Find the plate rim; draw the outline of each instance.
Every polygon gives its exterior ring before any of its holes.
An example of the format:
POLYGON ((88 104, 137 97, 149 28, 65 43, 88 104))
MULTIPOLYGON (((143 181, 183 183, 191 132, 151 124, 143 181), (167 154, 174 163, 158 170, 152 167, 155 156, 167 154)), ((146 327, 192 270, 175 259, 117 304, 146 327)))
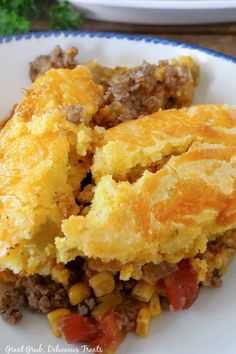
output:
POLYGON ((84 5, 88 4, 91 5, 102 6, 106 6, 118 8, 119 7, 143 9, 160 9, 164 10, 166 9, 171 10, 169 9, 180 10, 200 10, 207 9, 211 10, 236 9, 236 1, 232 0, 226 4, 224 0, 215 0, 213 5, 210 0, 204 0, 199 3, 199 1, 168 0, 162 1, 158 0, 157 1, 149 0, 140 0, 139 2, 132 0, 117 0, 112 2, 112 4, 110 0, 74 0, 73 3, 77 2, 76 6, 84 5))
POLYGON ((69 30, 61 30, 59 31, 42 31, 25 33, 7 36, 0 36, 0 45, 9 43, 15 41, 35 39, 41 38, 58 37, 64 35, 65 38, 70 36, 75 37, 85 37, 94 38, 117 39, 125 39, 131 41, 142 41, 148 43, 160 44, 164 45, 189 49, 197 50, 207 55, 219 58, 232 63, 236 64, 236 57, 231 56, 212 49, 209 49, 203 46, 187 43, 183 41, 173 40, 162 38, 145 35, 141 35, 124 33, 115 32, 97 31, 69 30))

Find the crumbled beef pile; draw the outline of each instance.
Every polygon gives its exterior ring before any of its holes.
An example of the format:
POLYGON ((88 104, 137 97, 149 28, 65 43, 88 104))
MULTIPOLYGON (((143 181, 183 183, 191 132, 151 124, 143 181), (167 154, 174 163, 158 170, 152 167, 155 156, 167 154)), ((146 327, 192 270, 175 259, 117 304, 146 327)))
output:
MULTIPOLYGON (((193 89, 197 85, 198 71, 197 65, 190 66, 180 60, 171 62, 162 59, 157 66, 144 61, 140 66, 130 68, 122 67, 109 68, 101 66, 93 61, 86 64, 93 74, 93 78, 96 83, 102 85, 104 89, 104 98, 102 106, 93 118, 94 124, 108 128, 115 126, 124 121, 131 119, 135 119, 142 115, 154 113, 160 109, 179 108, 189 105, 192 101, 193 89)), ((66 68, 73 69, 79 63, 74 59, 78 53, 77 49, 72 47, 65 52, 57 45, 49 55, 39 55, 30 65, 29 75, 32 81, 51 68, 66 68)), ((69 114, 69 121, 80 121, 81 113, 79 109, 73 109, 69 114)))
POLYGON ((38 312, 47 313, 57 308, 65 307, 65 308, 69 307, 69 301, 68 296, 66 291, 62 285, 52 280, 49 276, 45 277, 39 275, 35 275, 30 277, 23 279, 17 282, 14 288, 7 291, 2 295, 0 297, 0 313, 5 320, 13 324, 17 323, 21 320, 22 316, 21 309, 23 305, 25 305, 34 311, 38 312))
POLYGON ((20 288, 12 288, 14 289, 7 290, 4 294, 0 296, 0 314, 2 315, 3 319, 12 324, 16 324, 21 320, 22 316, 22 314, 20 310, 23 305, 24 305, 25 301, 25 299, 24 294, 20 288))
POLYGON ((56 308, 64 307, 68 307, 69 303, 68 296, 66 291, 62 285, 52 280, 49 276, 43 277, 39 275, 36 275, 25 279, 22 284, 25 289, 25 294, 29 308, 33 310, 38 312, 47 313, 51 311, 56 308))
POLYGON ((187 64, 181 62, 172 64, 167 61, 161 61, 158 65, 154 65, 145 61, 139 66, 128 69, 123 67, 118 67, 113 69, 109 68, 105 68, 93 63, 89 66, 93 74, 94 80, 104 87, 104 105, 94 117, 95 124, 109 128, 129 119, 135 119, 142 115, 154 113, 160 109, 179 108, 189 105, 192 99, 193 89, 196 84, 196 79, 187 64))
POLYGON ((29 64, 29 75, 32 82, 36 80, 36 78, 47 71, 52 68, 66 68, 71 69, 75 68, 78 64, 77 60, 74 58, 76 57, 78 53, 78 49, 74 47, 69 48, 66 52, 63 51, 60 46, 57 45, 52 51, 49 55, 41 55, 39 56, 33 61, 29 64))
POLYGON ((91 297, 89 298, 84 300, 82 303, 78 304, 77 310, 78 308, 78 313, 82 316, 86 316, 90 314, 90 312, 94 310, 97 305, 96 299, 95 297, 91 297))

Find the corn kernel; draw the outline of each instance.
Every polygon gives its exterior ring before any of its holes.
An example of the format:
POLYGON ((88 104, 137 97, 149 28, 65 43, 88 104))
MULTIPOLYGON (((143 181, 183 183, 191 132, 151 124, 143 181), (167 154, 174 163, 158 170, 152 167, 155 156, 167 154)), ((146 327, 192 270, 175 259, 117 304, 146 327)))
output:
POLYGON ((77 305, 89 297, 90 293, 90 291, 89 287, 86 283, 82 282, 81 283, 77 283, 70 287, 68 294, 71 305, 75 306, 76 305, 77 305))
POLYGON ((69 278, 70 274, 69 270, 65 268, 66 267, 62 264, 58 264, 52 268, 52 270, 51 275, 53 280, 57 282, 61 283, 65 286, 67 286, 69 282, 69 278))
POLYGON ((155 287, 152 285, 148 283, 143 280, 139 280, 134 287, 132 292, 132 296, 139 300, 144 302, 148 302, 151 298, 155 291, 155 287))
POLYGON ((115 281, 112 273, 107 271, 105 271, 98 274, 97 274, 89 279, 89 285, 93 288, 94 294, 95 292, 96 297, 98 297, 106 295, 110 293, 114 290, 115 286, 115 281))
POLYGON ((61 333, 58 328, 58 323, 61 318, 65 316, 70 314, 71 312, 69 309, 61 308, 54 310, 48 313, 47 316, 49 323, 53 332, 56 337, 60 337, 61 335, 61 333))
POLYGON ((161 308, 159 296, 158 294, 154 293, 151 298, 150 301, 149 305, 150 313, 152 317, 156 317, 160 315, 161 313, 161 308))
POLYGON ((141 336, 146 336, 148 333, 150 323, 150 319, 151 317, 150 310, 146 307, 144 307, 140 309, 136 320, 136 333, 141 336))

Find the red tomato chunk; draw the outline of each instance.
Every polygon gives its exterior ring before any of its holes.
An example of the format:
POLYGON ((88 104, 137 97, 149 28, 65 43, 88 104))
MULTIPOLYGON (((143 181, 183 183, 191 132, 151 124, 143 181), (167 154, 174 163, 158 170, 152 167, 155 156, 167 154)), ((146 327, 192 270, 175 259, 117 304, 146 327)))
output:
POLYGON ((187 259, 181 261, 178 265, 178 270, 174 272, 168 276, 164 278, 164 283, 166 288, 167 296, 174 310, 184 309, 188 309, 193 303, 196 299, 199 293, 198 279, 197 274, 192 268, 191 261, 187 259))
POLYGON ((69 343, 76 343, 83 342, 88 343, 91 349, 101 348, 103 354, 113 354, 116 350, 124 338, 126 334, 126 332, 122 324, 119 313, 112 311, 107 311, 104 315, 99 322, 93 320, 82 316, 78 314, 74 314, 68 315, 62 318, 59 322, 58 328, 59 328, 65 340, 69 343))
POLYGON ((96 348, 97 346, 101 347, 103 351, 102 353, 105 354, 110 354, 115 353, 119 345, 123 340, 126 334, 126 332, 123 327, 120 319, 120 315, 116 312, 112 311, 108 311, 102 318, 100 322, 98 327, 99 327, 100 334, 99 335, 90 345, 91 348, 96 348))
POLYGON ((88 318, 82 316, 78 314, 73 314, 63 317, 59 322, 58 327, 62 334, 65 340, 69 343, 83 342, 87 342, 87 343, 95 339, 98 335, 98 326, 96 322, 88 318))

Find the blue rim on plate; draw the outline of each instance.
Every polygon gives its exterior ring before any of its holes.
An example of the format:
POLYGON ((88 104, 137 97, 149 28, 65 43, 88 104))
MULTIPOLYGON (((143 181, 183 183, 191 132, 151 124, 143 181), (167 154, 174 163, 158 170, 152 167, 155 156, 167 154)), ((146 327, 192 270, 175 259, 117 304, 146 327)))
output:
POLYGON ((181 41, 177 41, 148 36, 131 34, 126 34, 115 32, 91 31, 84 31, 75 30, 71 31, 46 31, 32 32, 15 35, 9 36, 0 36, 0 44, 4 43, 8 43, 14 41, 18 41, 22 39, 43 38, 47 38, 52 36, 57 37, 64 35, 65 37, 74 36, 74 37, 78 36, 83 37, 87 36, 91 38, 105 38, 109 39, 113 38, 118 39, 125 39, 133 41, 141 41, 178 47, 198 50, 206 54, 226 60, 231 62, 236 63, 236 57, 224 54, 223 53, 193 44, 189 44, 181 41))

